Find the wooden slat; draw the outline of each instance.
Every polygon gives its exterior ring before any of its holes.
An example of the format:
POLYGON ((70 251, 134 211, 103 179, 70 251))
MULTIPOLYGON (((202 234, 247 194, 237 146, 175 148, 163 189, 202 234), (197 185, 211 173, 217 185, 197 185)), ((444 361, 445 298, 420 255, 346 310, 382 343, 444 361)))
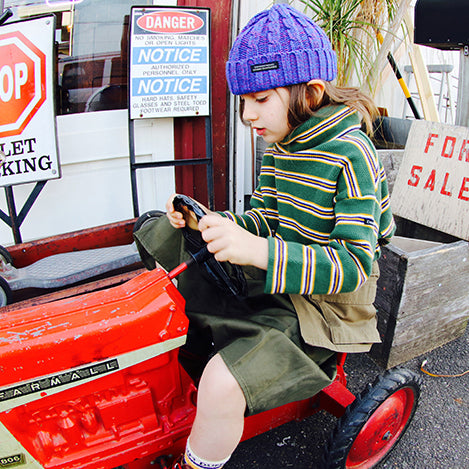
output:
MULTIPOLYGON (((402 320, 413 315, 425 315, 425 311, 435 310, 435 314, 443 305, 459 302, 460 297, 464 299, 463 305, 466 312, 469 312, 469 298, 467 286, 467 280, 469 276, 469 263, 463 259, 469 259, 469 244, 463 240, 456 243, 444 244, 438 247, 409 254, 408 266, 405 285, 401 302, 400 320, 402 320)), ((436 316, 440 321, 450 320, 450 317, 444 318, 440 312, 436 316)), ((458 308, 454 308, 454 312, 449 314, 459 315, 458 308)))
MULTIPOLYGON (((420 46, 412 42, 409 49, 409 55, 422 106, 424 116, 426 121, 439 122, 440 120, 439 115, 435 101, 433 90, 431 86, 428 70, 424 62, 420 46)), ((408 10, 404 15, 403 20, 409 35, 409 37, 413 38, 414 29, 412 19, 408 10)))
POLYGON ((408 10, 412 0, 402 0, 391 24, 387 29, 384 38, 383 43, 380 48, 372 67, 370 69, 370 75, 368 78, 369 81, 375 81, 375 86, 381 73, 388 64, 387 56, 391 49, 392 44, 396 37, 398 31, 401 26, 405 14, 408 10), (370 79, 373 73, 374 80, 370 79))
MULTIPOLYGON (((375 302, 378 312, 378 327, 383 342, 373 347, 370 356, 387 369, 430 351, 462 335, 467 325, 469 317, 469 295, 467 289, 467 279, 469 275, 469 266, 466 261, 469 257, 469 242, 459 241, 447 244, 444 243, 427 248, 432 243, 420 242, 424 249, 407 252, 392 244, 383 248, 383 255, 380 261, 381 276, 378 282, 378 290, 375 302)), ((414 240, 415 245, 419 245, 419 240, 414 240)))

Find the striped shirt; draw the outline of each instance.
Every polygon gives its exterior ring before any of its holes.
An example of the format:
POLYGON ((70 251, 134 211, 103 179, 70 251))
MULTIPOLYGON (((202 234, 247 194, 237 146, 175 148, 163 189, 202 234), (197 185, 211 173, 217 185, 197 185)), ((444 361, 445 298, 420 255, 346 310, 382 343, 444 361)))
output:
POLYGON ((281 142, 267 147, 263 158, 258 185, 251 198, 251 209, 239 216, 225 211, 228 217, 254 234, 268 238, 269 254, 265 293, 329 294, 354 291, 359 288, 370 275, 373 262, 380 256, 379 239, 390 239, 395 229, 389 202, 389 196, 384 169, 370 140, 361 130, 357 113, 348 106, 325 106, 306 122, 299 126, 281 142))

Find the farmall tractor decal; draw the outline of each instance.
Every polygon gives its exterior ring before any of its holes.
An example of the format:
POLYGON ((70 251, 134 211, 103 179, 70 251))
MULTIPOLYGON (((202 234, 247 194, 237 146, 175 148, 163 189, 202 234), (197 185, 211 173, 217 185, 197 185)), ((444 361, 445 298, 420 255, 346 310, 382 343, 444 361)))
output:
POLYGON ((11 33, 0 35, 0 138, 21 134, 24 129, 39 109, 46 99, 46 56, 18 30, 11 33))

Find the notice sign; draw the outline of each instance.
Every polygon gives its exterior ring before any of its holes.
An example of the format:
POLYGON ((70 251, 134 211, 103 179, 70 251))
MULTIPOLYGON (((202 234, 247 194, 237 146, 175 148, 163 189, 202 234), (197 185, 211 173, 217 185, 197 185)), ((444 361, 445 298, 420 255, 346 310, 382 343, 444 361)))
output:
POLYGON ((391 205, 393 213, 402 217, 469 241, 469 128, 436 123, 422 120, 418 120, 413 123, 409 134, 403 160, 394 187, 391 199, 391 205))
POLYGON ((3 161, 0 167, 0 187, 51 179, 60 177, 57 148, 54 91, 54 48, 55 16, 48 16, 35 19, 11 23, 0 27, 0 150, 3 161))
POLYGON ((210 85, 209 10, 198 8, 144 7, 132 7, 130 43, 130 71, 129 104, 130 119, 187 116, 207 116, 210 112, 210 85))

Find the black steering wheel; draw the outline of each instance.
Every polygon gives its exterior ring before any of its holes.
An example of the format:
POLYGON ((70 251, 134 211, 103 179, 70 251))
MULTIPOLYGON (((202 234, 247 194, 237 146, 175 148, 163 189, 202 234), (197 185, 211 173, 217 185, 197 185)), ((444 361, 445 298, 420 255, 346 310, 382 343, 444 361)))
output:
MULTIPOLYGON (((185 241, 185 248, 196 261, 202 271, 203 275, 216 285, 220 289, 224 292, 236 296, 246 296, 247 292, 247 283, 243 272, 240 266, 226 262, 220 262, 216 260, 213 254, 209 253, 206 247, 206 243, 203 239, 200 232, 190 228, 186 225, 182 230, 185 241)), ((195 214, 198 222, 206 213, 194 200, 185 195, 177 194, 173 199, 173 207, 184 215, 188 209, 195 214)))

